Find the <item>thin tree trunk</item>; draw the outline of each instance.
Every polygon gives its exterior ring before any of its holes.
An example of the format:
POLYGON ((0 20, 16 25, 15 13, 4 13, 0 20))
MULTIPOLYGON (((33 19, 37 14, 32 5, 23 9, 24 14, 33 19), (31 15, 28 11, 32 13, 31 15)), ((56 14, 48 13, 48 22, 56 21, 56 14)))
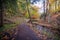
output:
POLYGON ((32 22, 30 12, 28 6, 28 0, 26 0, 27 4, 27 9, 29 16, 31 23, 32 25, 32 22))
POLYGON ((44 6, 43 4, 44 10, 44 12, 43 19, 46 20, 46 15, 45 4, 45 0, 43 2, 44 6))
POLYGON ((47 0, 48 4, 48 13, 47 11, 48 15, 48 23, 52 22, 51 21, 50 19, 51 13, 50 15, 51 4, 50 6, 49 0, 47 0))

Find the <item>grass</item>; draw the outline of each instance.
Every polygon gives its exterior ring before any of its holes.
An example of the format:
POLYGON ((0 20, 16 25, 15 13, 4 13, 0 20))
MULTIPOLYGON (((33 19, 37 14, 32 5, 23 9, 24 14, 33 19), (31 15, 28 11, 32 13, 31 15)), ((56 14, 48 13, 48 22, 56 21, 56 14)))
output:
POLYGON ((55 35, 55 36, 54 40, 60 40, 60 35, 56 34, 55 35))
POLYGON ((4 24, 4 26, 0 28, 0 32, 5 30, 10 29, 16 26, 16 24, 4 24))

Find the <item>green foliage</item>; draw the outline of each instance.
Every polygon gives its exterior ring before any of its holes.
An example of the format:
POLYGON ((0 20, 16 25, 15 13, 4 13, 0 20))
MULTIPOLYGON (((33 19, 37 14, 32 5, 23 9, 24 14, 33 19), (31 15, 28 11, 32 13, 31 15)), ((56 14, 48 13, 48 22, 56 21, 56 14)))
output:
POLYGON ((23 13, 21 14, 25 16, 23 17, 29 18, 29 16, 28 9, 30 9, 26 7, 30 7, 30 0, 18 0, 18 6, 20 13, 23 13))
POLYGON ((6 14, 4 15, 9 16, 16 14, 17 12, 18 7, 17 4, 17 0, 4 0, 5 7, 6 9, 5 8, 6 12, 6 14))
POLYGON ((20 10, 21 11, 25 11, 26 9, 26 3, 25 3, 18 1, 18 7, 20 10))

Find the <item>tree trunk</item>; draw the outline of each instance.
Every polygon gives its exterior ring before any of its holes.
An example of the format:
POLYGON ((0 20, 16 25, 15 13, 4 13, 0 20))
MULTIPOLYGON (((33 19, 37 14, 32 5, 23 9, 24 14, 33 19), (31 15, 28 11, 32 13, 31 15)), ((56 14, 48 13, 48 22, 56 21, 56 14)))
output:
POLYGON ((31 24, 32 24, 32 21, 29 9, 28 4, 28 0, 26 0, 27 6, 26 4, 27 8, 27 9, 29 16, 31 24))
POLYGON ((3 19, 4 9, 3 0, 0 0, 0 27, 4 26, 3 25, 3 19))

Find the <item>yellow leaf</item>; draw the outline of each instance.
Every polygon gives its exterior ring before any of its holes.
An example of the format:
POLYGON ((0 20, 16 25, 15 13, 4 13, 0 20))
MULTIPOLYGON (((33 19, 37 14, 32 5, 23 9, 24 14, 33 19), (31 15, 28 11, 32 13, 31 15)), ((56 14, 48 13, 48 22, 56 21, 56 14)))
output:
POLYGON ((49 3, 51 4, 56 1, 54 0, 49 0, 49 3))

